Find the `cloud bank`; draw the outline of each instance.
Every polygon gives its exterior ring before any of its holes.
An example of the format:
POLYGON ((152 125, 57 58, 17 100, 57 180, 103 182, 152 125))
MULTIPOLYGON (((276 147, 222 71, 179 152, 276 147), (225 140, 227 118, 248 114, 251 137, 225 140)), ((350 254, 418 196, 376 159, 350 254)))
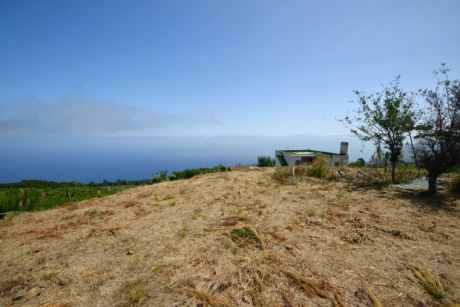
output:
POLYGON ((218 125, 219 121, 213 115, 174 113, 161 113, 147 108, 105 101, 99 101, 84 99, 77 97, 63 97, 54 102, 31 99, 13 103, 3 104, 0 108, 0 136, 67 136, 74 135, 78 136, 145 135, 153 135, 186 132, 204 127, 218 125))

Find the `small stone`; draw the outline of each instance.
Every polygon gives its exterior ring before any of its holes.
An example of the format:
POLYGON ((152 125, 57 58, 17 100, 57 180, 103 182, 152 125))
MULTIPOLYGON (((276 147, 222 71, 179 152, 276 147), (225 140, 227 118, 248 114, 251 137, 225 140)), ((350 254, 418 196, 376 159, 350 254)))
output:
POLYGON ((47 284, 43 282, 39 282, 34 286, 41 288, 46 288, 47 286, 47 284))
POLYGON ((29 300, 30 299, 39 295, 40 295, 41 291, 38 287, 34 287, 32 288, 26 293, 24 297, 29 300))
POLYGON ((133 255, 133 252, 130 250, 128 250, 127 253, 127 255, 133 255))
POLYGON ((288 245, 287 245, 284 247, 288 250, 293 250, 293 247, 288 245))
POLYGON ((19 290, 21 291, 16 292, 14 296, 13 295, 13 300, 15 301, 21 299, 26 293, 26 291, 24 290, 19 290))

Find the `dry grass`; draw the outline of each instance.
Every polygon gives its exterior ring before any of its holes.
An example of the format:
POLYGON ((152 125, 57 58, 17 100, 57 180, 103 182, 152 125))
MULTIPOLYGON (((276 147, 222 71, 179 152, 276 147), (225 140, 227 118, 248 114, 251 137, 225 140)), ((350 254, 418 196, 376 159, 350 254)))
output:
POLYGON ((314 295, 318 296, 322 298, 330 298, 330 294, 327 291, 320 289, 319 283, 316 282, 308 279, 295 272, 286 270, 282 270, 283 274, 284 273, 290 278, 307 293, 308 296, 314 296, 314 295))
POLYGON ((230 233, 232 238, 236 241, 240 243, 251 243, 256 244, 264 250, 265 246, 261 236, 259 232, 253 227, 243 227, 241 228, 237 228, 233 229, 230 233))
POLYGON ((364 288, 365 293, 367 294, 371 302, 372 307, 384 307, 384 306, 373 292, 368 288, 364 288))
POLYGON ((412 267, 412 271, 415 276, 426 291, 435 298, 439 299, 443 299, 446 295, 442 284, 438 278, 434 276, 433 275, 432 273, 425 269, 419 270, 421 269, 413 268, 412 267))
POLYGON ((0 220, 0 306, 198 306, 368 306, 378 301, 385 306, 437 306, 442 303, 458 304, 460 300, 460 225, 458 199, 446 198, 427 199, 385 188, 381 190, 357 189, 345 182, 311 179, 279 184, 273 177, 274 169, 252 170, 242 169, 234 172, 202 175, 191 179, 157 184, 124 191, 114 195, 41 212, 27 213, 0 220), (411 271, 413 267, 426 268, 432 275, 417 271, 425 281, 432 281, 428 287, 411 271), (428 292, 428 288, 438 289, 437 282, 442 285, 443 301, 428 292), (446 201, 458 206, 433 206, 446 201), (365 292, 363 288, 372 289, 373 296, 365 292), (24 295, 36 292, 40 295, 24 295))

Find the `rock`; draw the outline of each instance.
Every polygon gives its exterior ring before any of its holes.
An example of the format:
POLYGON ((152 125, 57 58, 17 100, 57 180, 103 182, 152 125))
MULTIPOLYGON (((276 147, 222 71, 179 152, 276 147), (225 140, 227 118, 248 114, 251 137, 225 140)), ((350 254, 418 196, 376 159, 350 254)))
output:
POLYGON ((28 300, 39 295, 40 295, 41 291, 38 287, 34 287, 32 288, 23 296, 28 300))
POLYGON ((16 292, 12 299, 14 300, 12 301, 15 301, 21 299, 26 293, 26 291, 24 290, 18 290, 20 291, 16 292))
POLYGON ((133 255, 133 252, 130 250, 128 250, 126 254, 129 255, 133 255))

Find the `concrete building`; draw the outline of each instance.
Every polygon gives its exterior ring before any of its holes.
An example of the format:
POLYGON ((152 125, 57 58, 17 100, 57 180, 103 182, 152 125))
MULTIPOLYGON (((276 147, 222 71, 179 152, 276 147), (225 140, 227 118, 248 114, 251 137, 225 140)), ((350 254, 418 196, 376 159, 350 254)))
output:
POLYGON ((309 149, 287 150, 275 150, 275 166, 289 166, 305 164, 311 164, 316 157, 320 155, 324 157, 328 161, 330 166, 339 166, 348 164, 348 142, 341 142, 340 147, 340 152, 336 153, 314 150, 309 149))

